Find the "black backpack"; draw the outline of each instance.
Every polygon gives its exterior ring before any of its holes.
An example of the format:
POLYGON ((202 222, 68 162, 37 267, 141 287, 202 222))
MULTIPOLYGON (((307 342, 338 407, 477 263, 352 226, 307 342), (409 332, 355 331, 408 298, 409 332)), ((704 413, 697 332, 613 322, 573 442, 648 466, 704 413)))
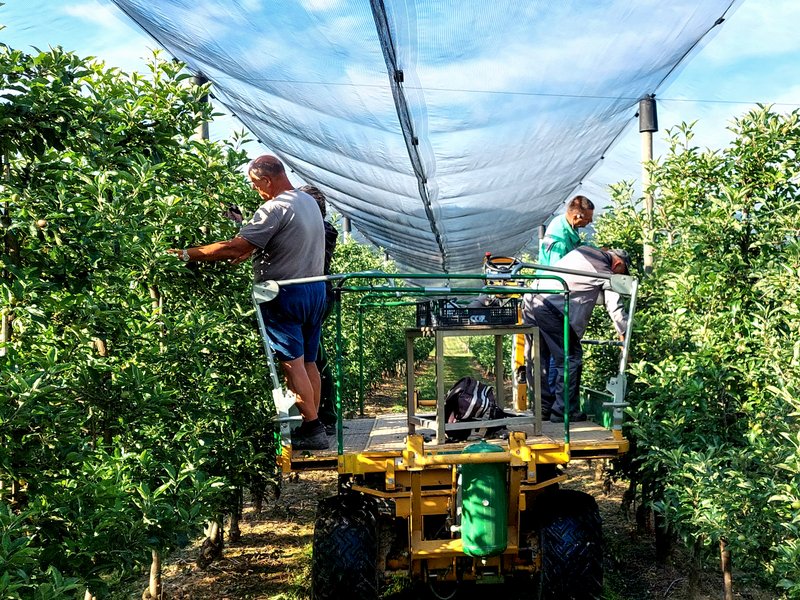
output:
MULTIPOLYGON (((464 377, 451 387, 445 396, 445 415, 447 423, 466 422, 477 422, 502 418, 507 415, 496 404, 493 388, 471 377, 464 377)), ((474 429, 460 429, 447 432, 447 438, 456 441, 463 441, 470 437, 474 429)), ((476 427, 483 436, 491 436, 504 427, 502 426, 487 428, 476 427)))

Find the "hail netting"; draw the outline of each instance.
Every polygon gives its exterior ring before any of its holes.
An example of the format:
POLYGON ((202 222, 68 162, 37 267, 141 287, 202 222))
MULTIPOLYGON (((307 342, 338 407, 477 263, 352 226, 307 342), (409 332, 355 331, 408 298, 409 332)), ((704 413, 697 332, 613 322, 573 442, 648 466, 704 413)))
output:
POLYGON ((215 99, 230 109, 261 142, 285 160, 297 177, 321 187, 337 211, 350 218, 361 233, 406 268, 422 271, 476 271, 486 250, 498 255, 514 254, 533 239, 537 227, 562 206, 634 117, 638 99, 656 92, 736 3, 730 0, 554 1, 535 0, 413 1, 284 0, 280 2, 250 0, 112 0, 123 11, 173 55, 212 82, 215 99))

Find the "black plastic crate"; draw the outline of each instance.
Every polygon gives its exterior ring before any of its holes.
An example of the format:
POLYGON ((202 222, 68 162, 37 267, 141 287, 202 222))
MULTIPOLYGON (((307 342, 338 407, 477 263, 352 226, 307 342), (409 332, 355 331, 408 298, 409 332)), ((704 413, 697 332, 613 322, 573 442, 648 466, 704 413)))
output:
POLYGON ((512 325, 518 322, 518 298, 505 299, 502 304, 480 307, 469 307, 462 305, 451 299, 439 299, 419 302, 416 307, 417 327, 451 327, 485 325, 512 325))

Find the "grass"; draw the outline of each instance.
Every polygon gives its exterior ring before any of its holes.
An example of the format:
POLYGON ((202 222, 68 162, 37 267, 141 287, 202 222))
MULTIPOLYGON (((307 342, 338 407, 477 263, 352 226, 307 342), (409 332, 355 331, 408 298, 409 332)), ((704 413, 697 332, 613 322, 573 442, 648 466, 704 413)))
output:
MULTIPOLYGON (((471 351, 468 346, 467 338, 455 337, 446 337, 444 341, 444 375, 445 389, 448 389, 464 376, 471 376, 476 377, 480 370, 471 351)), ((416 376, 417 388, 422 399, 434 399, 436 395, 436 380, 435 365, 432 352, 430 359, 416 376)))

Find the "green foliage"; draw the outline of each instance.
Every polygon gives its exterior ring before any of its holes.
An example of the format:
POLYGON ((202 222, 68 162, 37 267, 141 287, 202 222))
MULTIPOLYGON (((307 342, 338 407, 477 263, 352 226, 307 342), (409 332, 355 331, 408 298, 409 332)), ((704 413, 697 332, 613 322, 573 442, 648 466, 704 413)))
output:
POLYGON ((475 336, 467 338, 469 350, 485 373, 490 374, 494 373, 495 353, 494 337, 475 336))
MULTIPOLYGON (((727 540, 737 567, 756 576, 763 576, 791 597, 800 597, 800 376, 800 228, 800 197, 797 175, 800 170, 800 114, 778 115, 763 107, 741 117, 732 127, 737 139, 722 151, 703 151, 693 146, 691 128, 685 125, 669 133, 670 152, 651 168, 656 204, 653 241, 656 261, 653 275, 643 280, 633 350, 635 382, 630 391, 630 430, 637 448, 630 473, 640 483, 645 500, 665 515, 674 531, 684 540, 714 548, 721 537, 727 540)), ((642 237, 643 215, 630 200, 629 186, 617 186, 615 212, 598 226, 598 243, 634 249, 642 237)))
POLYGON ((12 325, 0 356, 0 417, 0 480, 17 491, 5 498, 16 512, 15 526, 4 531, 10 545, 37 563, 35 571, 15 571, 0 582, 10 596, 46 597, 43 586, 32 596, 30 581, 43 581, 54 590, 77 580, 97 595, 150 560, 150 549, 167 550, 187 542, 208 518, 230 510, 238 488, 270 477, 275 467, 270 418, 274 411, 264 384, 267 378, 249 301, 250 273, 223 265, 185 265, 166 255, 164 250, 233 237, 237 227, 221 214, 229 202, 251 209, 258 201, 237 170, 247 157, 238 147, 191 139, 199 123, 212 117, 208 104, 198 101, 208 90, 192 85, 180 65, 154 57, 149 78, 124 74, 57 49, 31 56, 0 45, 0 90, 0 147, 7 161, 1 201, 4 230, 0 270, 3 317, 12 325))
POLYGON ((45 599, 75 596, 82 587, 76 578, 64 578, 54 565, 42 570, 40 559, 41 548, 34 544, 32 530, 28 524, 27 513, 14 515, 5 504, 0 504, 0 562, 3 566, 0 576, 0 597, 12 600, 27 598, 45 599))
MULTIPOLYGON (((360 372, 362 368, 366 392, 378 385, 388 374, 397 375, 405 364, 405 329, 415 325, 415 306, 363 306, 359 309, 360 303, 380 303, 382 299, 356 292, 343 292, 341 305, 342 343, 342 401, 345 412, 353 414, 358 406, 360 372), (359 339, 359 312, 361 312, 363 339, 359 339)), ((395 265, 382 259, 376 251, 352 241, 337 246, 330 269, 334 273, 348 273, 370 271, 379 271, 391 274, 397 272, 395 265)), ((324 338, 329 348, 333 349, 336 336, 335 313, 326 322, 324 338)), ((416 355, 420 360, 426 358, 432 347, 432 341, 428 338, 416 342, 416 355)), ((372 282, 377 285, 386 284, 385 280, 351 279, 345 285, 352 287, 362 287, 372 282)), ((409 297, 392 295, 384 298, 388 302, 399 302, 410 301, 409 297)), ((402 281, 393 280, 395 285, 402 286, 402 281)))
MULTIPOLYGON (((495 341, 493 336, 472 336, 467 339, 468 346, 471 353, 486 375, 490 377, 494 376, 495 364, 495 341)), ((504 368, 507 376, 509 375, 508 358, 511 354, 513 340, 513 336, 505 336, 503 342, 505 346, 503 352, 503 356, 505 360, 504 368)))
MULTIPOLYGON (((274 475, 273 409, 262 347, 249 300, 252 277, 248 270, 222 264, 182 263, 165 254, 165 249, 188 247, 235 236, 237 226, 222 214, 230 203, 251 211, 260 202, 238 170, 247 159, 240 147, 194 139, 197 126, 212 117, 208 103, 199 102, 208 89, 194 86, 180 65, 153 57, 150 76, 127 75, 57 49, 31 56, 0 45, 0 76, 4 92, 0 110, 0 145, 6 167, 0 203, 4 233, 0 263, 3 320, 10 325, 10 338, 0 346, 0 395, 10 401, 0 403, 0 481, 4 482, 2 550, 6 563, 20 566, 0 576, 4 597, 54 597, 79 585, 101 596, 149 562, 152 548, 164 552, 188 542, 208 519, 235 509, 242 486, 263 488, 264 480, 274 475)), ((366 316, 367 381, 373 381, 404 357, 403 330, 413 316, 409 309, 366 316)), ((352 242, 340 247, 333 267, 341 272, 383 268, 377 256, 352 242)), ((346 395, 353 409, 357 375, 354 307, 346 305, 346 395)))

